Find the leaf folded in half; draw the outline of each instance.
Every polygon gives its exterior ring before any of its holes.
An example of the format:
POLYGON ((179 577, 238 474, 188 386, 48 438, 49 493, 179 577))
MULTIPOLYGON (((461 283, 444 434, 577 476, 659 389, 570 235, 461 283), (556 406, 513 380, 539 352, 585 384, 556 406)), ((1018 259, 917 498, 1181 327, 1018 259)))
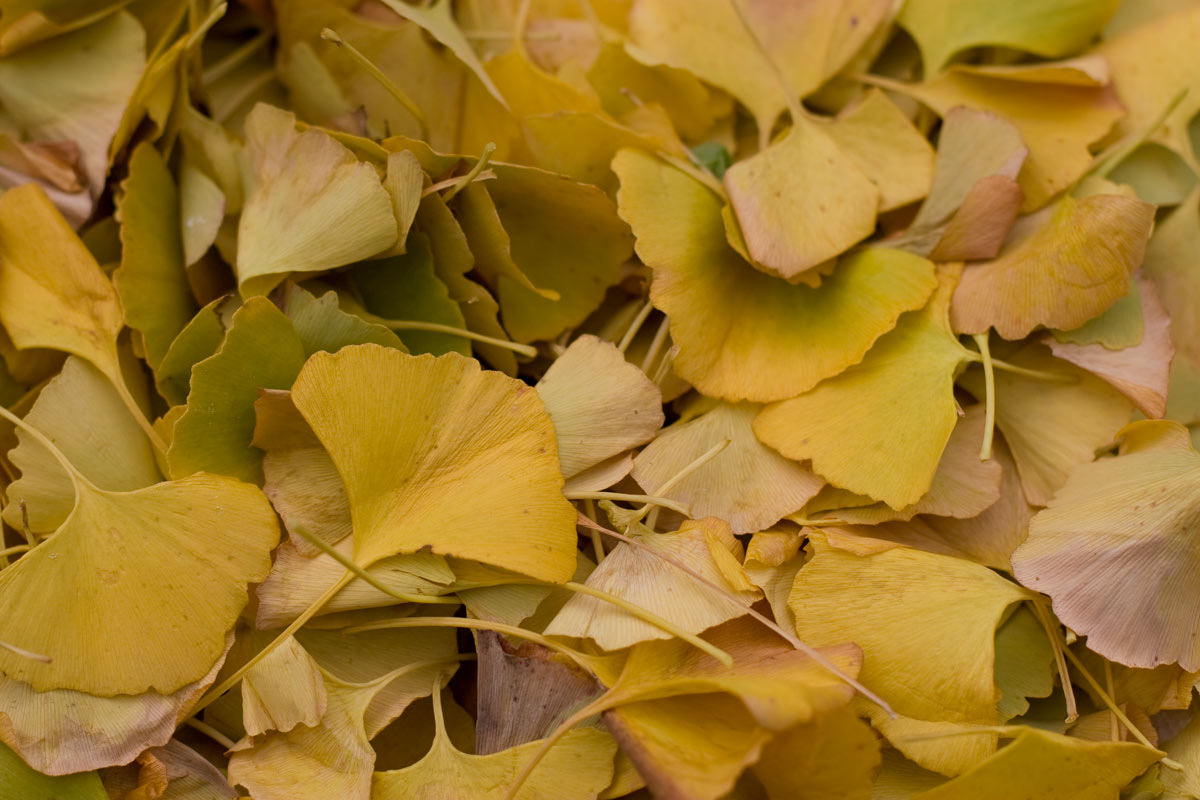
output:
POLYGON ((721 403, 696 419, 669 427, 635 457, 633 477, 649 494, 658 495, 661 487, 690 463, 714 447, 728 441, 728 447, 667 491, 667 496, 685 503, 696 517, 714 516, 726 521, 736 534, 762 531, 803 506, 823 485, 822 479, 800 464, 785 458, 764 445, 753 435, 752 424, 761 407, 750 403, 733 404, 721 403))
POLYGON ((1090 742, 1029 727, 1020 727, 1014 741, 987 760, 953 780, 914 796, 914 800, 1008 800, 1018 797, 1041 798, 1071 798, 1075 800, 1109 800, 1117 795, 1120 789, 1162 756, 1160 752, 1132 742, 1090 742))
POLYGON ((1044 339, 1055 356, 1089 371, 1109 383, 1127 397, 1148 417, 1161 418, 1166 410, 1170 369, 1175 350, 1169 331, 1171 321, 1154 285, 1148 278, 1136 278, 1134 293, 1139 303, 1138 320, 1144 320, 1144 329, 1139 343, 1121 349, 1111 350, 1101 343, 1080 344, 1060 341, 1052 336, 1044 339))
POLYGON ((633 5, 629 21, 630 35, 642 59, 681 68, 731 93, 749 109, 761 131, 769 132, 780 113, 787 107, 787 94, 775 72, 780 70, 789 89, 801 98, 813 92, 840 69, 858 52, 889 13, 888 0, 819 0, 815 2, 769 3, 738 1, 752 34, 744 26, 730 0, 640 0, 633 5))
POLYGON ((1087 196, 1079 201, 1068 195, 1046 209, 1017 221, 1005 249, 993 261, 966 267, 951 304, 951 321, 956 332, 978 334, 993 326, 1005 339, 1022 339, 1039 326, 1071 330, 1098 316, 1129 291, 1131 275, 1140 266, 1153 223, 1154 206, 1134 198, 1116 194, 1087 196))
POLYGON ((258 736, 271 731, 286 733, 299 725, 311 727, 319 725, 327 706, 326 688, 317 664, 294 637, 289 637, 284 643, 274 649, 245 675, 241 683, 241 694, 244 726, 247 736, 258 736))
POLYGON ((563 497, 553 425, 532 388, 499 373, 482 371, 476 362, 455 354, 414 356, 369 344, 346 348, 336 354, 317 353, 309 359, 292 388, 292 400, 328 452, 344 482, 353 521, 355 560, 363 567, 392 555, 430 548, 434 553, 474 560, 552 582, 567 581, 575 570, 575 510, 563 497))
MULTIPOLYGON (((1017 366, 1059 376, 1056 381, 1004 371, 995 372, 996 402, 996 424, 1003 434, 1015 460, 1025 495, 1031 505, 1043 506, 1064 482, 1072 468, 1093 460, 1096 450, 1111 443, 1115 434, 1130 420, 1133 405, 1114 388, 1086 371, 1051 356, 1043 345, 1030 341, 1019 349, 993 348, 993 353, 1017 366)), ((981 401, 986 395, 982 370, 971 368, 960 377, 960 385, 981 401)))
POLYGON ((725 171, 723 182, 751 259, 762 271, 790 280, 840 254, 873 232, 881 193, 853 158, 841 149, 831 134, 811 119, 803 118, 793 121, 793 126, 783 138, 748 158, 738 161, 725 171))
POLYGON ((609 458, 651 440, 663 423, 662 392, 638 367, 627 362, 624 356, 615 346, 592 335, 584 335, 574 341, 553 363, 535 387, 555 427, 561 472, 569 478, 609 458))
POLYGON ((244 295, 264 294, 293 272, 312 272, 342 266, 379 253, 395 243, 398 230, 390 198, 373 166, 358 161, 350 150, 322 131, 314 128, 298 133, 293 115, 265 105, 258 105, 246 120, 247 152, 252 178, 238 228, 237 276, 244 295))
POLYGON ((1014 572, 1024 585, 1050 595, 1056 615, 1069 627, 1085 637, 1089 648, 1120 664, 1147 668, 1175 662, 1188 671, 1200 670, 1200 591, 1200 550, 1195 535, 1200 506, 1200 455, 1192 448, 1187 429, 1174 422, 1142 421, 1124 428, 1119 456, 1077 467, 1046 508, 1033 517, 1029 536, 1013 555, 1014 572))
MULTIPOLYGON (((63 370, 42 389, 25 419, 35 428, 46 435, 89 481, 108 491, 130 491, 143 488, 161 480, 153 449, 111 385, 93 366, 73 355, 64 363, 63 370)), ((22 474, 6 488, 8 501, 4 511, 5 522, 20 531, 25 523, 37 534, 50 535, 67 519, 75 505, 76 492, 72 479, 49 451, 19 428, 16 433, 19 444, 7 457, 22 474)))
POLYGON ((617 195, 620 212, 635 231, 637 254, 654 270, 651 300, 671 318, 671 334, 680 349, 674 365, 679 375, 705 394, 730 401, 769 402, 795 396, 860 361, 876 339, 893 327, 902 312, 921 307, 936 285, 933 265, 924 259, 894 250, 870 249, 844 258, 818 288, 794 285, 756 270, 726 243, 720 199, 700 182, 647 154, 632 150, 621 150, 612 164, 622 183, 617 195))
POLYGON ((926 75, 934 75, 957 53, 968 48, 986 45, 999 45, 1051 58, 1065 56, 1087 47, 1095 34, 1099 33, 1119 4, 1119 0, 1019 0, 994 7, 983 4, 955 2, 951 0, 908 0, 897 21, 913 36, 921 50, 926 75))
MULTIPOLYGON (((587 578, 587 585, 617 596, 661 616, 690 633, 697 633, 742 615, 760 594, 741 571, 742 546, 724 522, 712 518, 685 522, 679 530, 671 533, 629 533, 653 553, 621 542, 587 578), (657 553, 680 562, 729 593, 724 595, 701 583, 657 553)), ((574 595, 545 629, 545 634, 592 639, 603 650, 618 650, 640 642, 671 637, 668 633, 607 602, 585 595, 574 595)))
POLYGON ((0 649, 0 669, 9 677, 30 683, 35 690, 71 689, 105 697, 154 691, 171 693, 203 677, 225 650, 225 638, 247 601, 247 584, 262 581, 270 567, 269 554, 280 538, 273 511, 259 488, 222 476, 198 474, 181 481, 167 482, 130 492, 105 492, 76 475, 76 507, 57 532, 0 574, 0 639, 53 660, 43 664, 0 649))
POLYGON ((754 431, 761 441, 791 459, 811 459, 813 470, 833 485, 883 501, 896 510, 917 503, 930 487, 958 417, 952 387, 957 373, 972 357, 948 328, 948 305, 956 276, 952 270, 943 270, 939 289, 923 310, 911 312, 901 318, 895 329, 882 337, 861 362, 798 397, 768 406, 754 421, 754 431))

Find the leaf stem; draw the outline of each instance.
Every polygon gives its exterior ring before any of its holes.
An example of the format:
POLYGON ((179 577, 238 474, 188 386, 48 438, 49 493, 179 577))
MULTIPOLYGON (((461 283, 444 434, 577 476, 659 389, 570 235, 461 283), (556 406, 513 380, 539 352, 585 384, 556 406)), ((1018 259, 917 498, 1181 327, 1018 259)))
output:
POLYGON ((647 299, 639 309, 621 338, 616 345, 617 349, 622 353, 626 352, 628 348, 634 340, 641 327, 654 309, 652 303, 647 299))
MULTIPOLYGON (((1133 736, 1139 743, 1148 748, 1158 750, 1146 737, 1129 719, 1110 696, 1087 670, 1077 656, 1067 647, 1062 651, 1109 710, 1133 736)), ((1182 765, 1169 758, 1164 757, 1159 761, 1172 769, 1183 770, 1182 765)))
POLYGON ((465 329, 439 323, 420 321, 386 319, 367 312, 360 312, 358 315, 367 321, 382 325, 392 330, 406 330, 425 331, 446 334, 506 349, 531 358, 536 357, 538 352, 536 347, 484 335, 465 329))
POLYGON ((457 601, 438 596, 403 593, 391 588, 374 577, 365 569, 339 551, 334 547, 302 527, 296 527, 292 529, 308 542, 332 558, 356 577, 381 592, 402 602, 433 604, 457 604, 457 601))
POLYGON ((587 499, 598 500, 604 499, 629 502, 637 502, 662 506, 689 517, 691 516, 691 511, 686 506, 671 500, 661 497, 638 494, 632 494, 602 491, 579 491, 575 492, 563 492, 564 496, 570 500, 583 500, 587 499))
POLYGON ((29 551, 31 549, 31 545, 27 544, 22 544, 9 547, 0 551, 0 557, 4 557, 29 551))
POLYGON ((590 673, 594 672, 594 665, 588 656, 548 638, 541 634, 516 626, 488 620, 457 617, 407 617, 399 619, 388 620, 349 627, 344 630, 345 634, 350 635, 377 630, 431 627, 442 627, 492 631, 527 640, 564 655, 590 673))
MULTIPOLYGON (((991 362, 995 369, 1030 378, 1054 383, 1071 384, 1078 382, 1074 375, 1032 369, 1009 363, 999 359, 991 358, 991 362)), ((968 350, 970 362, 983 363, 983 358, 980 353, 968 350)))
POLYGON ((421 140, 428 140, 429 136, 428 125, 425 115, 418 105, 376 65, 368 57, 330 28, 323 28, 320 34, 322 39, 344 49, 359 66, 379 83, 383 89, 405 108, 415 119, 419 126, 421 140))
POLYGON ((184 720, 184 724, 202 733, 206 736, 219 744, 227 751, 236 746, 235 742, 214 727, 192 716, 184 720))
POLYGON ((505 795, 504 800, 515 800, 525 782, 552 747, 576 726, 588 718, 607 709, 611 700, 610 693, 607 692, 568 717, 547 736, 514 778, 505 795))
POLYGON ((330 600, 357 576, 348 570, 318 598, 265 647, 253 656, 244 664, 218 685, 201 698, 192 710, 192 714, 197 714, 240 682, 249 671, 317 614, 330 600))
POLYGON ((1031 598, 1030 603, 1035 615, 1045 631, 1050 641, 1061 683, 1063 688, 1066 704, 1067 716, 1065 722, 1071 723, 1078 719, 1078 711, 1074 692, 1064 654, 1065 649, 1056 624, 1039 598, 1031 598))
POLYGON ((0 640, 0 648, 8 651, 18 656, 34 661, 42 663, 52 663, 53 659, 49 656, 36 653, 16 646, 2 640, 0 640))
POLYGON ((805 643, 795 635, 750 606, 745 606, 727 589, 720 586, 672 556, 647 546, 634 538, 598 525, 584 525, 632 546, 652 554, 681 570, 699 582, 745 610, 748 615, 787 641, 795 648, 816 661, 848 685, 873 702, 880 706, 892 719, 897 715, 887 702, 854 678, 848 675, 823 655, 820 651, 805 643))
POLYGON ((642 371, 648 375, 652 366, 653 366, 666 342, 669 335, 669 328, 670 318, 664 315, 657 329, 641 364, 642 371))
POLYGON ((982 462, 991 459, 995 422, 995 381, 993 363, 990 353, 989 340, 989 334, 985 333, 972 336, 979 348, 985 379, 985 422, 983 438, 979 457, 982 462))
POLYGON ((120 398, 138 425, 149 439, 152 445, 159 454, 165 458, 167 451, 167 446, 147 418, 145 413, 129 391, 118 369, 115 374, 109 376, 120 398))
POLYGON ((462 177, 461 181, 450 188, 443 197, 443 201, 448 204, 462 189, 476 179, 487 167, 493 154, 496 150, 495 142, 488 142, 484 147, 481 155, 472 168, 462 177))

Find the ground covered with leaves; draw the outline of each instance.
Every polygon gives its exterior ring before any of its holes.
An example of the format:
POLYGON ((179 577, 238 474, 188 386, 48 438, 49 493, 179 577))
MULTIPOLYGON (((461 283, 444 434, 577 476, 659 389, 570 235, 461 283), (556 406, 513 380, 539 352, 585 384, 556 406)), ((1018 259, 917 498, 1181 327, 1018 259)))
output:
POLYGON ((1176 0, 229 0, 0 0, 0 426, 4 525, 0 551, 0 800, 719 800, 1184 800, 1200 796, 1200 372, 1200 2, 1176 0))

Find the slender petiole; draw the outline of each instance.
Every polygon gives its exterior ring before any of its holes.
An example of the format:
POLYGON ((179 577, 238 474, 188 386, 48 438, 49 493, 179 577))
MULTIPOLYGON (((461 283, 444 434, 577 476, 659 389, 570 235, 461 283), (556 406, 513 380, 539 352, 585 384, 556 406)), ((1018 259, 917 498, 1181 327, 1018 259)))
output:
POLYGON ((981 461, 989 460, 992 456, 992 450, 995 422, 995 383, 993 363, 990 353, 988 333, 972 336, 979 348, 985 379, 985 428, 979 457, 981 461))
POLYGON ((321 38, 343 48, 359 66, 379 83, 381 87, 406 109, 416 120, 419 126, 421 139, 428 140, 429 136, 428 125, 425 115, 418 105, 402 90, 376 65, 371 60, 355 47, 330 28, 323 28, 320 34, 321 38))

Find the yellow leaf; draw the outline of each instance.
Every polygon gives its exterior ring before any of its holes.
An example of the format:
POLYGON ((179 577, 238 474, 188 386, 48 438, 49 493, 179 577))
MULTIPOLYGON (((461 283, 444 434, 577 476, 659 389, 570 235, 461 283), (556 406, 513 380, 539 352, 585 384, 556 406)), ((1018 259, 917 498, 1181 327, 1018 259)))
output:
POLYGON ((750 426, 761 407, 747 403, 734 405, 722 403, 699 417, 667 428, 635 458, 633 476, 648 493, 658 495, 661 487, 690 463, 714 447, 728 440, 729 446, 667 491, 666 496, 684 502, 696 517, 714 516, 728 522, 734 533, 751 533, 763 530, 804 505, 822 487, 823 481, 810 470, 781 456, 758 441, 750 426))
POLYGON ((924 310, 909 313, 869 351, 863 361, 798 397, 768 406, 754 422, 754 432, 764 443, 792 459, 811 459, 814 471, 836 486, 880 500, 897 509, 917 503, 930 487, 957 418, 953 389, 954 377, 971 356, 948 329, 947 308, 956 275, 945 272, 939 289, 924 310))
POLYGON ((1118 195, 1094 195, 1078 200, 1068 196, 1036 214, 1017 220, 1006 246, 997 258, 987 263, 967 266, 955 292, 951 308, 951 321, 956 332, 981 333, 993 326, 1004 339, 1021 339, 1039 326, 1071 330, 1100 315, 1128 292, 1133 271, 1141 264, 1153 222, 1154 207, 1137 199, 1118 195))
POLYGON ((287 732, 300 725, 311 727, 319 725, 327 707, 327 693, 318 665, 292 636, 275 648, 246 674, 241 683, 241 694, 245 732, 250 736, 258 736, 271 731, 287 732))
POLYGON ((867 725, 862 722, 849 710, 840 710, 788 730, 771 740, 752 769, 771 798, 794 800, 858 800, 870 796, 873 775, 880 763, 880 749, 878 740, 867 725))
MULTIPOLYGON (((756 588, 733 585, 725 576, 709 542, 709 536, 713 536, 721 547, 741 560, 741 545, 724 522, 712 518, 685 522, 677 532, 660 534, 628 532, 647 549, 622 543, 605 557, 587 579, 587 585, 622 598, 667 620, 690 633, 697 633, 744 614, 759 594, 756 588), (678 561, 716 585, 726 589, 727 594, 718 593, 661 556, 678 561)), ((671 634, 634 616, 621 608, 593 597, 579 594, 573 596, 545 629, 546 634, 590 639, 603 650, 619 650, 637 643, 654 639, 669 639, 671 634)))
POLYGON ((396 243, 398 229, 389 196, 372 165, 359 162, 348 149, 317 128, 297 133, 293 114, 259 104, 246 120, 246 153, 252 178, 238 227, 237 277, 244 295, 263 294, 278 285, 288 273, 317 271, 340 266, 372 256, 396 243))
POLYGON ((698 77, 731 93, 751 111, 762 135, 768 135, 788 99, 774 71, 781 70, 789 89, 801 98, 816 90, 858 51, 888 14, 890 3, 885 0, 818 0, 781 4, 739 3, 754 36, 744 27, 735 8, 726 0, 637 0, 629 18, 630 38, 641 50, 635 54, 649 63, 662 63, 690 71, 698 77))
POLYGON ((1178 662, 1186 671, 1200 670, 1200 647, 1197 643, 1197 623, 1200 595, 1190 590, 1200 572, 1200 552, 1193 544, 1200 456, 1192 447, 1186 428, 1174 422, 1144 421, 1125 427, 1120 455, 1077 467, 1046 508, 1032 519, 1029 536, 1013 555, 1015 575, 1027 586, 1050 595, 1057 617, 1078 633, 1086 636, 1089 649, 1125 665, 1148 668, 1178 662), (1179 587, 1168 592, 1156 591, 1159 586, 1179 587))
POLYGON ((985 4, 957 3, 952 0, 908 0, 897 21, 913 36, 921 50, 926 74, 935 75, 955 55, 965 49, 987 45, 999 45, 1051 58, 1065 56, 1086 48, 1116 10, 1120 0, 1018 0, 994 7, 985 4))
POLYGON ((1015 797, 1046 798, 1071 798, 1075 800, 1110 800, 1126 784, 1162 756, 1159 752, 1135 743, 1117 742, 1091 743, 1030 727, 1021 729, 1015 740, 986 761, 953 780, 914 796, 914 800, 1011 800, 1015 797))
POLYGON ((881 193, 860 167, 861 162, 844 151, 833 137, 837 130, 827 131, 810 119, 800 118, 782 139, 746 159, 739 160, 726 170, 723 182, 753 262, 769 273, 789 280, 841 253, 873 232, 881 193))
POLYGON ((705 187, 682 172, 638 151, 622 150, 613 162, 622 184, 617 196, 621 215, 633 226, 640 258, 654 270, 651 295, 655 305, 671 317, 671 333, 680 350, 674 364, 678 374, 706 395, 732 401, 768 402, 794 396, 861 360, 874 341, 893 327, 902 312, 922 306, 936 284, 932 263, 898 251, 871 249, 847 257, 817 289, 792 285, 756 270, 725 243, 720 200, 705 187))
POLYGON ((319 353, 310 358, 292 387, 292 399, 330 455, 346 487, 354 525, 355 560, 364 567, 390 555, 430 548, 436 553, 474 560, 553 582, 568 580, 575 568, 575 510, 562 496, 553 427, 534 391, 498 373, 481 371, 477 363, 454 354, 415 357, 374 345, 345 348, 336 355, 319 353))
POLYGON ((569 478, 613 456, 643 444, 652 439, 664 420, 661 391, 613 345, 586 333, 574 341, 553 363, 536 385, 536 389, 555 427, 561 472, 569 478))

